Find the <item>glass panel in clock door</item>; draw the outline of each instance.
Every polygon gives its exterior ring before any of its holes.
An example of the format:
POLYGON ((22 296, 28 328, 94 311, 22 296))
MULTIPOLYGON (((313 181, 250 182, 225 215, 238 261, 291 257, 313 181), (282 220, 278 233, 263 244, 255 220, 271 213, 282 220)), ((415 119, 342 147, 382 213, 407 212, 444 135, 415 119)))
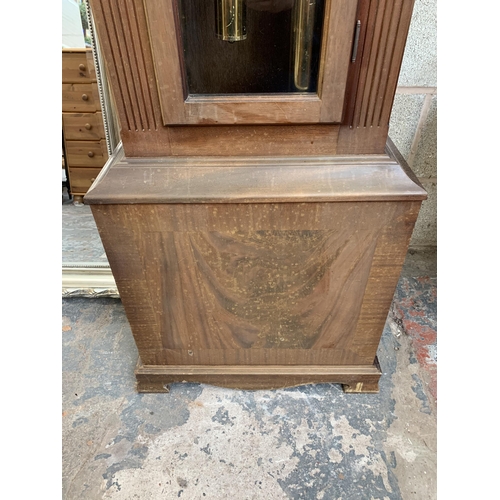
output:
POLYGON ((183 69, 189 95, 200 95, 298 93, 317 93, 320 53, 324 12, 324 0, 178 0, 182 31, 183 69))

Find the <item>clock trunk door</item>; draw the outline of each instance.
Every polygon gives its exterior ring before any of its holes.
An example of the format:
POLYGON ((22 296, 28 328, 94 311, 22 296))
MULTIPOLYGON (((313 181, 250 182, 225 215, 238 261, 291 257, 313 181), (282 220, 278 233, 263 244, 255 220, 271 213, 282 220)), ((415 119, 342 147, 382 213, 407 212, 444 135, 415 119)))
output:
POLYGON ((355 22, 357 0, 145 0, 150 40, 152 46, 164 125, 190 124, 195 125, 238 124, 338 123, 342 120, 343 104, 355 22))

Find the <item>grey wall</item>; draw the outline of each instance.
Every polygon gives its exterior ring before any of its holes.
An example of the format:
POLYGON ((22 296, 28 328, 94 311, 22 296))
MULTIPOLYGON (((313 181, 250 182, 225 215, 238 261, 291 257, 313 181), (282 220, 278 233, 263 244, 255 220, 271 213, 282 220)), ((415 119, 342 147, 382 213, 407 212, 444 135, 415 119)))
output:
POLYGON ((428 194, 428 200, 424 201, 410 244, 411 247, 432 246, 437 245, 437 205, 436 201, 437 179, 437 0, 416 0, 411 24, 390 123, 389 135, 422 183, 428 194))

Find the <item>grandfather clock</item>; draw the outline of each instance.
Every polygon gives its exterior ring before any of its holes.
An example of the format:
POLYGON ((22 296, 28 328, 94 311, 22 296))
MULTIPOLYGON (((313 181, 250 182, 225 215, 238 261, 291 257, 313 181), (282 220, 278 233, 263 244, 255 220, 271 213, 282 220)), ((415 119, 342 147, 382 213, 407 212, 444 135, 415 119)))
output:
POLYGON ((190 381, 244 389, 273 388, 320 382, 342 383, 345 392, 377 392, 381 371, 375 355, 425 192, 388 137, 388 126, 414 0, 91 0, 91 7, 120 122, 122 141, 84 199, 91 206, 140 356, 136 370, 138 392, 166 392, 170 382, 190 381))

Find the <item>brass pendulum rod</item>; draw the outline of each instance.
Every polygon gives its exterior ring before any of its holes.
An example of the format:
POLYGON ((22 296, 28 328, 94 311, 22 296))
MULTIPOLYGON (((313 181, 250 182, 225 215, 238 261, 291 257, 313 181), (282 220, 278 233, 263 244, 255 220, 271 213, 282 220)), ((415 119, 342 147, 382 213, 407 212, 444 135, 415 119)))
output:
POLYGON ((215 12, 216 34, 217 38, 225 41, 232 42, 241 41, 246 39, 246 5, 244 4, 244 0, 215 0, 215 12))
POLYGON ((295 0, 292 14, 293 24, 292 32, 293 62, 293 76, 295 89, 302 92, 308 91, 310 84, 313 41, 314 22, 316 5, 316 0, 295 0))

